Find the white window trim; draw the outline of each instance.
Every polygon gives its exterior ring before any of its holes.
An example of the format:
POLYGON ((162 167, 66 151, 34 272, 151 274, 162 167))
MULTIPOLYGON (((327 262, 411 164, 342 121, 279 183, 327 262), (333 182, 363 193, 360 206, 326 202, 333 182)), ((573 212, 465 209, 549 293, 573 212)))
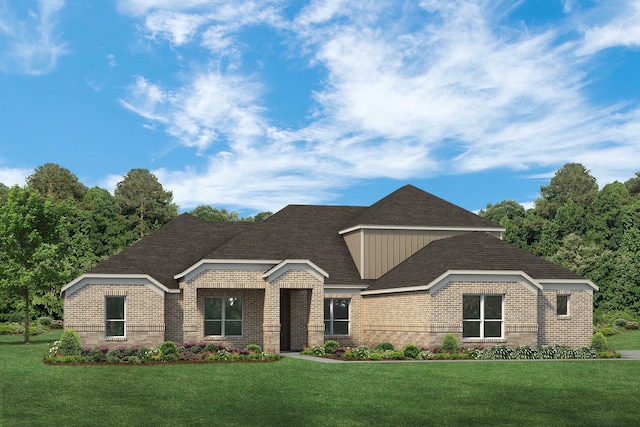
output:
POLYGON ((463 337, 463 341, 484 340, 500 340, 505 338, 504 327, 505 323, 504 316, 504 306, 505 296, 502 294, 464 294, 463 296, 480 296, 480 319, 462 319, 463 323, 467 321, 472 322, 480 322, 480 337, 463 337), (487 320, 484 315, 485 307, 484 300, 485 302, 485 296, 501 296, 501 319, 491 319, 487 320), (484 328, 486 321, 493 322, 501 321, 501 335, 498 337, 485 337, 484 328))
POLYGON ((126 296, 120 295, 105 295, 104 302, 104 306, 105 308, 104 312, 105 338, 113 340, 126 339, 127 331, 126 325, 127 311, 127 305, 126 296), (124 305, 123 310, 123 319, 111 319, 107 318, 107 298, 120 298, 124 300, 123 305, 124 305), (123 322, 123 335, 107 335, 107 322, 123 322))
MULTIPOLYGON (((324 298, 331 301, 330 306, 330 319, 324 319, 324 321, 329 321, 330 327, 330 333, 324 335, 327 336, 345 337, 351 335, 351 308, 352 298, 324 298), (348 313, 348 319, 346 320, 348 324, 348 329, 347 334, 333 334, 333 324, 335 320, 334 318, 333 307, 334 306, 333 301, 335 300, 349 300, 348 313)), ((338 319, 339 322, 344 322, 344 319, 338 319)))
MULTIPOLYGON (((204 325, 209 321, 221 321, 221 335, 203 335, 206 337, 213 337, 236 338, 242 338, 244 335, 244 299, 241 297, 229 296, 227 297, 205 297, 205 305, 207 299, 222 299, 221 310, 221 319, 211 319, 207 320, 205 316, 204 321, 204 325), (242 301, 241 326, 241 335, 226 335, 226 321, 227 323, 226 314, 226 300, 231 299, 229 298, 233 298, 242 301)), ((233 321, 238 321, 236 320, 230 320, 233 321)))

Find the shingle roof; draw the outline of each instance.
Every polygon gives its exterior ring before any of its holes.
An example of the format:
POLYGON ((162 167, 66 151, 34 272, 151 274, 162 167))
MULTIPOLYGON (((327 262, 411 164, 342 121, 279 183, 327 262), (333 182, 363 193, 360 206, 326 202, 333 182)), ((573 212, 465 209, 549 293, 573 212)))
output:
POLYGON ((412 226, 453 227, 464 227, 503 228, 498 225, 473 213, 411 185, 406 185, 385 197, 369 207, 351 222, 350 227, 361 225, 412 226))
POLYGON ((366 208, 349 206, 329 206, 289 205, 255 228, 237 235, 207 255, 208 259, 270 259, 274 260, 295 259, 308 259, 330 274, 325 283, 356 283, 360 281, 360 276, 342 237, 338 232, 366 208))
POLYGON ((128 248, 104 261, 88 272, 98 274, 148 274, 170 289, 179 288, 174 276, 202 259, 214 247, 220 245, 233 236, 258 224, 245 222, 212 222, 199 219, 189 214, 182 214, 158 230, 140 240, 128 248))
POLYGON ((488 271, 522 271, 534 279, 582 279, 581 277, 559 266, 490 235, 484 232, 470 232, 444 239, 435 241, 425 247, 380 278, 367 288, 367 291, 426 285, 447 271, 451 270, 488 271))

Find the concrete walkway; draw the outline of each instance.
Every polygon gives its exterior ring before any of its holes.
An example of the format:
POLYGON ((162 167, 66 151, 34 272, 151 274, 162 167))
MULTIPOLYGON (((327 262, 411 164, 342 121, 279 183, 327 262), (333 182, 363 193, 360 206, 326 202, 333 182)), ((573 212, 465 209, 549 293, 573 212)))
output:
POLYGON ((621 359, 628 360, 640 360, 640 350, 621 350, 617 351, 621 354, 621 359))

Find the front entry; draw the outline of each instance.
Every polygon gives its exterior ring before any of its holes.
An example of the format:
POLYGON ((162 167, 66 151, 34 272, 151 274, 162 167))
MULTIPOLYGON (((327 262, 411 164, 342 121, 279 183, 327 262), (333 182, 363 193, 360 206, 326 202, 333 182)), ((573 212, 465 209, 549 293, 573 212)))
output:
POLYGON ((281 327, 280 334, 280 351, 291 351, 291 290, 287 289, 280 289, 280 323, 281 327))

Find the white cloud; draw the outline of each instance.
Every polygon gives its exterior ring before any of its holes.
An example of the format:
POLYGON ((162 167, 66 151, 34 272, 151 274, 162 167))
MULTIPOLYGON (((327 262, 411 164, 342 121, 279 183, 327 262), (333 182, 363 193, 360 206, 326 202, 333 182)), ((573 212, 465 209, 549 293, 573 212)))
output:
POLYGON ((622 1, 612 3, 616 9, 608 12, 614 16, 611 19, 588 26, 583 29, 584 33, 584 39, 577 53, 581 55, 589 55, 605 49, 619 46, 636 47, 640 47, 640 0, 632 0, 622 1))
MULTIPOLYGON (((289 22, 279 14, 277 2, 266 8, 253 2, 194 1, 185 2, 121 0, 120 6, 143 19, 147 30, 153 29, 148 18, 160 13, 173 19, 158 20, 154 31, 176 46, 196 40, 213 55, 243 55, 237 33, 257 23, 268 25, 277 32, 288 31, 284 39, 312 66, 323 70, 323 80, 317 84, 307 122, 300 126, 274 125, 269 111, 263 107, 265 88, 258 73, 246 75, 234 68, 185 72, 179 85, 166 82, 155 84, 139 76, 121 104, 150 122, 144 125, 156 129, 157 124, 184 145, 195 149, 209 161, 205 167, 187 167, 180 171, 160 170, 155 172, 183 208, 212 202, 272 211, 286 202, 310 203, 326 201, 335 189, 352 181, 381 177, 403 179, 505 168, 525 170, 535 167, 555 168, 570 160, 584 162, 600 180, 633 174, 640 149, 639 114, 629 105, 596 105, 586 94, 589 54, 611 44, 632 44, 636 24, 619 14, 585 32, 584 40, 573 38, 575 28, 550 27, 529 29, 506 24, 504 9, 515 10, 519 3, 472 1, 404 3, 377 1, 371 2, 313 1, 289 22), (611 41, 595 46, 591 34, 606 28, 611 41), (629 43, 614 28, 628 29, 629 43), (200 18, 185 24, 193 13, 200 18)), ((572 1, 563 1, 564 12, 574 14, 572 1)))
POLYGON ((56 16, 64 5, 64 0, 37 0, 37 10, 27 9, 25 17, 16 17, 17 11, 8 8, 6 2, 0 3, 0 70, 38 75, 50 72, 55 68, 59 57, 67 53, 66 45, 61 41, 58 33, 56 16))
POLYGON ((26 182, 26 178, 33 173, 33 169, 15 168, 0 167, 0 183, 1 183, 9 187, 16 185, 23 186, 26 182))

